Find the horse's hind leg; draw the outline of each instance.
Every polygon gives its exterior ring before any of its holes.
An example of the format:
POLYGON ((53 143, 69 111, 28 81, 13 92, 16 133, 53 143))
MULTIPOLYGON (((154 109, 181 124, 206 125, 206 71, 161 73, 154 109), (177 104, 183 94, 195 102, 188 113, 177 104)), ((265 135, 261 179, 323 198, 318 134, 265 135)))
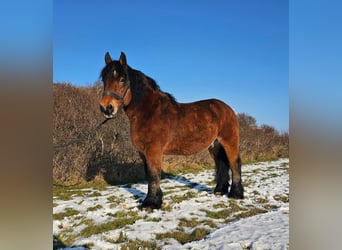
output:
POLYGON ((239 151, 238 144, 232 137, 230 140, 225 140, 221 138, 220 142, 224 148, 226 153, 228 157, 229 164, 232 174, 232 182, 230 191, 228 195, 228 197, 238 199, 243 199, 244 195, 243 194, 244 190, 243 189, 241 175, 241 160, 239 155, 239 151))
POLYGON ((216 181, 216 186, 214 190, 214 193, 218 195, 223 195, 228 193, 229 185, 229 162, 226 154, 224 149, 220 143, 219 143, 216 139, 209 149, 210 155, 211 155, 215 162, 216 173, 215 177, 216 181))
POLYGON ((233 179, 230 191, 228 196, 232 198, 239 199, 243 199, 244 197, 244 193, 243 195, 244 190, 242 185, 241 174, 241 160, 239 155, 237 159, 235 162, 234 167, 234 171, 232 170, 233 179), (234 174, 235 176, 237 175, 240 177, 238 178, 234 178, 234 174))

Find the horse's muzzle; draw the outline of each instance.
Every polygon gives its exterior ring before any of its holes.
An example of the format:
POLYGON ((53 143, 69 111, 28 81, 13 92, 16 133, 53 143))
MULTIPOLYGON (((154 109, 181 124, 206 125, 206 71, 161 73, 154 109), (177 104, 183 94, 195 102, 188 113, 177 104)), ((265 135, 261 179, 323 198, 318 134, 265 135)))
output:
POLYGON ((100 103, 100 109, 102 113, 103 113, 106 118, 113 118, 116 112, 114 113, 115 108, 114 108, 112 104, 109 104, 105 107, 103 107, 100 103))

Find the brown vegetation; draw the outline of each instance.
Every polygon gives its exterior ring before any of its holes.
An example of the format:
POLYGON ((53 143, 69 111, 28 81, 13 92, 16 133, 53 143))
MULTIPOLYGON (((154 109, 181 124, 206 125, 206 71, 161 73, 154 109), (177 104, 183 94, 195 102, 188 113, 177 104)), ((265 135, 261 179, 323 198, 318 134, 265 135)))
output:
POLYGON ((289 153, 289 133, 280 133, 274 128, 270 126, 266 125, 257 126, 255 118, 243 113, 238 115, 239 122, 240 128, 240 148, 241 158, 243 162, 265 161, 270 160, 274 160, 280 158, 288 157, 289 153))
POLYGON ((88 88, 78 88, 68 84, 53 84, 54 105, 53 108, 53 143, 54 147, 53 164, 53 176, 54 182, 66 184, 75 184, 84 181, 94 180, 97 177, 104 178, 108 183, 117 182, 126 182, 132 179, 144 179, 145 175, 139 155, 134 149, 129 139, 129 131, 126 118, 124 114, 120 113, 115 120, 111 120, 101 126, 96 131, 96 127, 105 119, 99 109, 99 100, 102 87, 98 84, 88 88))
MULTIPOLYGON (((54 149, 53 162, 53 178, 55 183, 72 184, 93 180, 97 178, 103 179, 109 183, 122 183, 145 179, 144 169, 139 155, 131 143, 127 118, 123 112, 119 112, 114 120, 110 120, 100 127, 97 126, 104 120, 98 105, 102 91, 102 83, 97 83, 90 87, 76 87, 70 84, 62 83, 53 84, 53 145, 54 149)), ((240 149, 243 163, 252 161, 269 160, 281 157, 288 157, 289 137, 288 133, 280 133, 268 125, 257 126, 254 118, 246 114, 239 114, 241 144, 240 149)), ((163 170, 167 172, 182 171, 185 167, 198 168, 214 164, 207 151, 191 156, 163 156, 163 170)))

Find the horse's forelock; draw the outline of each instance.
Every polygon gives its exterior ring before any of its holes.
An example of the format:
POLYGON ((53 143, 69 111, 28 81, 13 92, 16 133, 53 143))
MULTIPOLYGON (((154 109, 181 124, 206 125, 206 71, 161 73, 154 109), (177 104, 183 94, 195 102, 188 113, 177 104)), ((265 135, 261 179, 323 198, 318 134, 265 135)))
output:
POLYGON ((118 77, 118 76, 123 74, 123 70, 121 65, 120 65, 119 61, 112 61, 103 68, 101 72, 101 78, 103 82, 106 78, 114 78, 118 77))

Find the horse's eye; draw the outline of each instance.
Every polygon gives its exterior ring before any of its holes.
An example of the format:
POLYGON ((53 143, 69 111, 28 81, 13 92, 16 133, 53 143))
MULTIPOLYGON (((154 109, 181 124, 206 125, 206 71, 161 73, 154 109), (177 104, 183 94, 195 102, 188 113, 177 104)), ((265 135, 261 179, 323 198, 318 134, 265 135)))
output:
POLYGON ((125 83, 125 79, 123 78, 120 79, 120 84, 124 84, 125 83))

